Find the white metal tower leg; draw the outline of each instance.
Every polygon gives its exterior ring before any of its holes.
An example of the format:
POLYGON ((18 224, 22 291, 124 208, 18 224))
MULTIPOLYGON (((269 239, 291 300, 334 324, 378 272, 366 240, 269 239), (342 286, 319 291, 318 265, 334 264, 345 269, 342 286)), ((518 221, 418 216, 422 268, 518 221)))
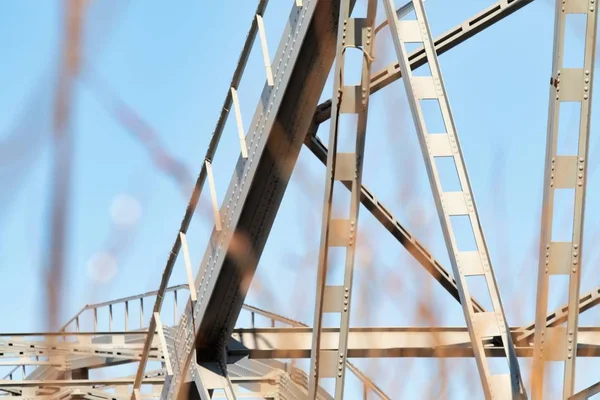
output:
POLYGON ((553 62, 550 93, 541 230, 540 252, 537 287, 536 320, 532 382, 532 400, 543 398, 544 367, 546 361, 564 361, 563 399, 569 398, 574 393, 576 348, 578 325, 584 217, 592 93, 597 23, 597 0, 556 0, 553 62), (548 306, 549 278, 553 275, 567 276, 569 280, 567 326, 546 327, 546 315, 548 306), (564 63, 566 27, 567 15, 582 14, 586 16, 586 31, 583 58, 575 68, 564 63), (554 203, 557 188, 574 199, 574 208, 568 211, 572 217, 572 235, 569 242, 553 240, 554 217, 554 203), (578 103, 580 111, 579 133, 560 141, 571 142, 569 148, 576 149, 576 153, 570 154, 558 147, 560 108, 566 102, 578 103))
POLYGON ((505 399, 526 397, 514 346, 510 335, 486 244, 474 200, 455 125, 448 101, 422 0, 413 0, 413 4, 416 20, 399 20, 396 14, 393 0, 383 0, 408 99, 420 142, 443 231, 458 288, 459 293, 486 399, 505 399), (510 373, 492 375, 483 346, 483 339, 497 336, 501 337, 510 373), (484 276, 493 308, 491 312, 473 313, 473 307, 466 280, 468 276, 484 276), (457 245, 457 237, 451 223, 452 216, 466 216, 470 222, 477 250, 473 251, 461 251, 457 245), (411 70, 405 43, 422 43, 432 76, 414 76, 411 70), (437 157, 446 157, 453 160, 461 187, 460 191, 444 191, 441 184, 440 175, 436 161, 437 157), (446 132, 429 132, 425 124, 421 101, 433 99, 438 101, 446 132))
POLYGON ((334 96, 336 100, 332 106, 332 113, 328 155, 320 250, 317 278, 317 286, 311 359, 311 369, 308 394, 310 399, 316 398, 320 377, 336 377, 335 399, 342 399, 343 395, 346 364, 348 335, 357 227, 360 203, 362 170, 364 152, 368 105, 370 90, 370 76, 374 37, 374 28, 377 0, 368 0, 367 18, 351 18, 351 0, 342 0, 340 6, 336 58, 334 73, 334 96), (340 328, 338 351, 321 351, 321 338, 323 313, 337 313, 340 317, 340 328), (357 114, 357 125, 355 131, 355 152, 344 153, 338 151, 339 116, 343 113, 357 114), (358 48, 363 52, 361 81, 360 85, 344 85, 344 56, 347 48, 358 48), (329 247, 345 247, 345 259, 344 280, 341 285, 328 285, 326 281, 328 266, 329 247), (347 219, 332 219, 332 208, 335 181, 350 183, 351 189, 350 207, 347 219))

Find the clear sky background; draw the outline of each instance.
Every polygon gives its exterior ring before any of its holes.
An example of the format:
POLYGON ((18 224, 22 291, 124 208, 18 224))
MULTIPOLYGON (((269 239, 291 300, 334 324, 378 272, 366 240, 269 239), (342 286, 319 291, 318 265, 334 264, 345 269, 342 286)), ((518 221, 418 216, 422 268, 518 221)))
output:
MULTIPOLYGON (((102 77, 99 85, 84 77, 78 81, 72 109, 75 143, 74 174, 61 320, 67 320, 86 304, 156 289, 190 195, 178 181, 158 167, 145 146, 105 107, 106 92, 129 105, 156 132, 165 151, 184 166, 194 180, 199 170, 256 6, 255 1, 183 2, 92 0, 86 19, 84 55, 86 76, 102 77)), ((440 63, 508 320, 513 327, 534 320, 540 217, 555 6, 551 0, 538 0, 440 57, 440 63)), ((51 153, 51 117, 63 28, 62 2, 48 0, 31 7, 25 1, 0 3, 0 41, 4 62, 0 63, 0 249, 1 332, 46 330, 46 303, 45 250, 48 227, 51 153)), ((246 302, 312 324, 312 319, 325 169, 307 149, 303 147, 246 302)), ((402 81, 398 81, 371 97, 363 182, 446 267, 451 270, 402 81)), ((465 326, 461 308, 365 209, 361 209, 352 321, 353 326, 465 326), (419 306, 433 309, 433 321, 424 319, 419 306)), ((448 374, 450 398, 481 398, 475 360, 404 360, 356 361, 394 398, 412 395, 429 396, 428 390, 448 374)), ((600 285, 596 273, 600 254, 594 245, 598 237, 600 183, 597 171, 600 143, 595 134, 599 108, 594 104, 587 200, 582 294, 600 285)), ((490 0, 465 0, 452 3, 428 0, 425 7, 435 37, 494 3, 490 0)), ((266 77, 257 40, 239 91, 244 124, 247 130, 266 77)), ((223 199, 239 150, 235 120, 230 117, 214 165, 219 202, 223 199)), ((188 237, 192 259, 196 266, 202 259, 213 222, 206 190, 188 237)), ((271 61, 292 5, 292 0, 271 0, 265 19, 271 61)), ((386 29, 378 37, 374 73, 396 58, 386 29)), ((578 391, 599 379, 590 372, 599 362, 579 358, 578 391)), ((583 43, 583 26, 576 22, 568 28, 568 42, 575 48, 583 43)), ((595 308, 581 315, 580 325, 599 325, 600 313, 595 308)), ((170 284, 185 282, 184 261, 179 259, 170 284)), ((549 310, 565 302, 566 294, 552 294, 549 310)), ((578 129, 574 117, 566 113, 565 128, 578 129)), ((520 362, 529 386, 529 359, 520 362)), ((327 142, 329 123, 319 129, 319 136, 327 142)), ((566 280, 550 287, 552 292, 567 288, 566 280)), ((348 380, 347 393, 357 391, 356 381, 348 380)), ((331 78, 321 100, 331 98, 331 78)), ((568 228, 565 212, 557 218, 568 228)), ((379 5, 378 22, 384 18, 384 9, 379 5)))

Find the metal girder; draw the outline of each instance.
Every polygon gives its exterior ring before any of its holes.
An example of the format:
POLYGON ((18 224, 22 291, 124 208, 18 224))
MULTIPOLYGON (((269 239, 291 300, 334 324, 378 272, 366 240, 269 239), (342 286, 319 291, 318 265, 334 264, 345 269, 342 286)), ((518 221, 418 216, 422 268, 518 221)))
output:
MULTIPOLYGON (((456 283, 452 276, 423 246, 400 222, 396 220, 388 210, 363 186, 361 193, 361 202, 433 277, 456 299, 461 302, 456 283)), ((534 0, 515 0, 510 2, 500 1, 444 33, 434 40, 435 50, 438 55, 442 54, 525 6, 534 0)), ((331 112, 331 100, 327 100, 316 108, 305 144, 322 162, 326 164, 327 154, 327 149, 316 136, 319 124, 330 118, 331 112)), ((371 76, 371 94, 394 82, 402 76, 399 64, 394 63, 371 76)), ((412 71, 428 62, 423 47, 412 52, 408 57, 412 71)), ((475 313, 485 311, 478 302, 472 299, 475 313)))
MULTIPOLYGON (((350 328, 348 343, 348 358, 396 358, 400 357, 419 358, 429 358, 433 357, 456 358, 472 357, 474 355, 468 330, 463 327, 420 327, 398 328, 376 327, 378 328, 350 328)), ((236 329, 232 335, 233 342, 228 351, 230 357, 248 356, 252 359, 287 358, 311 358, 312 328, 257 328, 255 329, 236 329)), ((600 327, 581 327, 578 339, 578 355, 585 357, 600 357, 600 327)), ((322 349, 336 350, 339 337, 339 329, 324 329, 322 336, 322 349)), ((505 357, 503 347, 494 337, 487 337, 484 350, 488 357, 505 357)), ((524 344, 516 347, 516 352, 519 357, 532 357, 534 348, 530 345, 524 344)), ((510 328, 513 339, 518 333, 518 328, 510 328)))
MULTIPOLYGON (((345 361, 348 368, 361 382, 367 392, 371 391, 378 396, 378 398, 385 400, 389 400, 390 398, 386 393, 357 367, 348 360, 345 361)), ((309 327, 306 324, 256 307, 248 305, 244 305, 244 309, 254 314, 257 314, 278 322, 283 323, 292 327, 309 327)), ((251 321, 254 321, 253 316, 251 321)))
MULTIPOLYGON (((254 258, 256 258, 260 255, 260 251, 262 251, 262 246, 264 246, 264 237, 263 240, 259 240, 255 241, 249 240, 250 243, 254 244, 251 249, 254 254, 252 254, 254 258)), ((199 338, 203 336, 205 337, 207 336, 211 339, 208 341, 213 341, 213 343, 217 340, 216 337, 223 334, 222 329, 215 327, 215 329, 213 329, 211 334, 206 335, 199 335, 198 338, 199 338)), ((221 290, 213 291, 213 293, 221 293, 223 296, 227 296, 227 289, 225 289, 221 290)), ((226 324, 221 324, 222 326, 224 325, 230 327, 232 326, 231 320, 228 319, 232 317, 231 316, 226 318, 227 319, 226 324)), ((247 270, 250 275, 252 274, 255 267, 251 267, 247 270)), ((325 31, 329 31, 330 33, 329 35, 331 40, 331 30, 326 27, 325 28, 321 28, 325 31)), ((291 162, 292 166, 295 159, 296 158, 292 157, 291 158, 291 162)), ((307 6, 307 4, 303 4, 303 8, 300 10, 304 10, 307 6)), ((237 296, 236 295, 238 291, 234 290, 233 296, 237 296)), ((207 323, 205 326, 208 327, 212 327, 212 325, 207 323)), ((249 229, 244 229, 243 232, 247 232, 251 230, 249 229)), ((208 328, 204 328, 203 327, 199 328, 202 330, 204 329, 208 330, 208 328)), ((306 82, 314 82, 314 78, 313 80, 309 80, 306 82)), ((231 287, 235 285, 233 285, 228 285, 225 287, 231 287)), ((273 212, 268 213, 274 216, 274 212, 273 212)), ((327 15, 327 12, 323 13, 321 14, 323 15, 327 15)), ((220 304, 228 304, 221 301, 220 304)), ((285 183, 287 183, 287 179, 286 182, 284 182, 282 186, 285 186, 285 183)), ((219 279, 217 277, 217 283, 214 284, 217 285, 219 279)), ((223 257, 223 252, 221 252, 221 257, 223 257)), ((270 185, 266 185, 262 187, 267 187, 270 185)), ((526 2, 522 2, 523 6, 526 2)), ((515 6, 513 11, 517 9, 515 6)), ((268 232, 268 228, 264 230, 268 232)), ((217 267, 217 271, 221 270, 217 267)), ((226 270, 229 268, 224 268, 222 269, 226 270)), ((223 310, 223 314, 227 311, 223 310)), ((274 208, 276 212, 276 207, 271 207, 274 208)), ((332 26, 336 24, 330 24, 332 26)), ((222 279, 226 281, 228 280, 226 279, 222 279)), ((297 11, 296 9, 293 13, 297 11)), ((272 220, 270 217, 271 221, 272 223, 272 220)), ((236 280, 234 277, 234 281, 236 280)), ((198 284, 198 280, 197 278, 197 282, 198 284)), ((276 63, 272 64, 275 65, 276 63)), ((273 162, 271 165, 274 164, 273 162)), ((327 6, 330 7, 330 5, 327 6)), ((264 174, 267 175, 269 174, 264 174)), ((235 278, 235 273, 234 276, 235 278)), ((203 346, 198 346, 201 347, 203 346)))
MULTIPOLYGON (((583 248, 583 235, 587 170, 589 163, 588 152, 597 26, 597 12, 595 0, 575 0, 567 2, 557 0, 555 12, 554 45, 549 105, 545 168, 536 305, 536 326, 542 328, 534 330, 534 355, 532 377, 532 400, 542 399, 544 395, 544 371, 546 361, 558 361, 564 363, 562 398, 567 399, 574 394, 576 358, 573 343, 578 343, 578 312, 567 313, 567 326, 546 327, 545 320, 547 309, 551 276, 562 276, 568 278, 568 310, 575 310, 580 303, 580 288, 583 248), (584 39, 584 50, 577 60, 565 61, 567 15, 580 14, 586 17, 586 33, 584 39), (579 127, 577 136, 561 131, 561 142, 568 143, 568 147, 559 148, 559 125, 561 105, 570 102, 579 105, 579 127), (559 235, 560 227, 556 220, 555 201, 559 195, 567 200, 564 205, 569 216, 572 230, 566 235, 559 235)), ((558 291, 555 287, 552 294, 558 291)))
MULTIPOLYGON (((397 220, 386 206, 378 200, 366 186, 362 184, 360 200, 363 205, 400 243, 456 300, 460 302, 460 298, 455 280, 452 278, 451 273, 446 270, 441 264, 409 230, 397 220)), ((325 164, 327 160, 328 149, 317 136, 311 136, 310 141, 307 145, 314 155, 325 164)), ((474 312, 483 312, 486 310, 472 296, 471 299, 474 312)), ((345 182, 341 183, 350 190, 350 185, 345 182)))
MULTIPOLYGON (((150 323, 150 333, 146 341, 143 354, 136 375, 133 392, 141 386, 143 374, 146 364, 148 351, 156 325, 154 314, 160 313, 164 294, 166 290, 179 252, 197 206, 203 186, 208 175, 211 191, 211 196, 213 200, 213 210, 217 217, 215 223, 216 231, 220 231, 221 222, 215 199, 214 189, 210 172, 210 166, 215 155, 232 103, 235 99, 236 88, 238 87, 255 39, 257 34, 259 20, 254 18, 235 71, 215 131, 212 136, 203 164, 178 232, 162 276, 150 323)), ((255 14, 259 16, 263 14, 268 4, 268 0, 259 0, 255 14)), ((240 137, 242 144, 242 154, 247 158, 245 143, 242 130, 240 137)), ((242 129, 239 115, 237 115, 240 129, 242 129)), ((195 307, 195 296, 191 299, 195 307)), ((240 112, 236 102, 236 111, 240 112)), ((132 392, 132 400, 135 396, 132 392)), ((194 289, 190 287, 190 292, 194 289)))
MULTIPOLYGON (((600 287, 598 287, 580 296, 578 311, 579 314, 599 304, 600 304, 600 287)), ((554 311, 545 317, 546 327, 555 327, 567 321, 568 315, 568 309, 569 305, 567 304, 558 308, 554 311)), ((521 329, 516 339, 518 341, 531 340, 535 332, 535 322, 521 329)))
POLYGON ((600 393, 600 382, 598 382, 586 388, 570 397, 569 396, 569 400, 586 400, 599 393, 600 393))
MULTIPOLYGON (((78 387, 107 386, 129 386, 133 384, 133 379, 114 378, 116 379, 97 379, 61 380, 24 380, 20 381, 12 380, 0 380, 0 389, 36 387, 78 387)), ((165 379, 158 377, 154 378, 147 378, 145 383, 150 384, 162 384, 165 379)))
MULTIPOLYGON (((512 14, 535 0, 511 0, 513 1, 500 0, 462 23, 452 28, 436 38, 434 42, 436 53, 440 55, 451 49, 512 14)), ((397 80, 401 78, 402 74, 398 63, 394 63, 375 73, 371 78, 371 95, 397 80)), ((317 106, 313 118, 313 122, 308 135, 316 135, 319 124, 330 118, 331 112, 331 100, 327 100, 317 106)), ((413 70, 423 65, 427 62, 424 50, 422 47, 412 52, 408 57, 412 71, 413 70)))
POLYGON ((293 8, 273 63, 274 87, 265 86, 246 140, 249 146, 247 159, 239 158, 221 208, 222 231, 213 231, 195 282, 198 300, 194 306, 188 304, 177 328, 174 338, 175 345, 173 382, 164 394, 168 399, 177 393, 190 368, 194 346, 200 359, 215 360, 232 331, 279 206, 326 79, 334 57, 336 23, 333 19, 338 2, 303 1, 303 6, 293 8))
POLYGON ((321 238, 318 264, 314 320, 313 328, 315 332, 313 339, 308 392, 309 398, 316 398, 320 379, 332 377, 335 379, 334 399, 339 400, 343 399, 346 365, 347 336, 350 322, 351 305, 360 202, 363 165, 369 102, 369 81, 374 49, 377 0, 368 0, 366 18, 352 18, 351 0, 341 0, 338 21, 338 31, 333 93, 337 96, 337 100, 333 105, 329 141, 332 145, 332 150, 328 153, 321 231, 321 238), (336 351, 321 351, 321 335, 324 313, 339 315, 340 336, 336 351), (349 47, 358 49, 363 53, 360 59, 361 71, 360 85, 348 85, 344 83, 346 63, 346 51, 349 47), (337 146, 340 140, 339 131, 339 122, 341 114, 356 115, 356 123, 351 137, 353 152, 340 152, 337 146), (345 261, 342 281, 327 282, 328 273, 334 266, 330 265, 329 252, 332 247, 342 247, 345 252, 345 261), (342 214, 342 218, 335 219, 333 215, 334 200, 340 196, 340 187, 336 191, 336 182, 346 182, 350 187, 350 203, 348 209, 342 214))
POLYGON ((486 399, 501 398, 527 398, 511 336, 506 329, 508 325, 493 271, 491 260, 481 225, 459 140, 457 130, 451 110, 422 0, 413 0, 416 19, 398 20, 393 0, 383 0, 396 53, 404 78, 404 84, 423 155, 442 228, 465 316, 484 393, 486 399), (492 374, 485 354, 483 339, 489 336, 501 336, 507 364, 507 373, 492 374), (494 310, 475 314, 471 302, 467 277, 478 277, 486 289, 494 310), (430 74, 425 76, 414 76, 411 71, 405 43, 422 43, 429 66, 430 74), (426 126, 423 105, 424 101, 433 101, 443 118, 443 125, 438 131, 426 126), (465 247, 452 218, 462 218, 471 226, 468 241, 474 241, 474 247, 465 247), (459 184, 457 188, 442 185, 441 175, 444 168, 438 161, 447 159, 452 165, 446 166, 447 171, 458 179, 459 184))

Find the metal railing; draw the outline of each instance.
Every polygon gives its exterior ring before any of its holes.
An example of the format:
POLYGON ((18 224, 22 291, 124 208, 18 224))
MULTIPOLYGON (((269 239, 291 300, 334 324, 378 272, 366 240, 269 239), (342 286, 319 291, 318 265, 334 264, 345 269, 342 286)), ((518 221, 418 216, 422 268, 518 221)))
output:
MULTIPOLYGON (((86 305, 62 326, 58 332, 80 332, 81 322, 85 316, 91 313, 93 323, 92 332, 98 332, 99 318, 98 320, 99 310, 108 309, 108 322, 109 332, 113 331, 114 316, 122 310, 125 329, 125 331, 130 331, 147 330, 148 324, 144 317, 144 305, 150 301, 151 308, 158 291, 151 291, 136 295, 121 298, 110 301, 86 305), (135 319, 138 323, 134 325, 129 323, 131 317, 129 305, 135 302, 139 302, 138 314, 135 319)), ((170 293, 173 297, 173 321, 177 322, 178 316, 178 292, 183 291, 189 291, 188 285, 176 285, 166 289, 165 293, 170 293)), ((14 380, 14 376, 21 370, 22 379, 26 379, 28 373, 26 365, 20 365, 15 367, 4 376, 3 380, 14 380)), ((40 361, 40 356, 35 356, 35 361, 40 361)))

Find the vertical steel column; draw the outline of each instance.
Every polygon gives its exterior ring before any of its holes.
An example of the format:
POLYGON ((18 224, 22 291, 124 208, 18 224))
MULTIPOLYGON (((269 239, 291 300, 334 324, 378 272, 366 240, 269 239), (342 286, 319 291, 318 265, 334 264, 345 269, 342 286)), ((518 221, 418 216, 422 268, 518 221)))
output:
POLYGON ((416 20, 398 20, 393 0, 384 0, 384 5, 409 102, 419 139, 453 269, 484 392, 485 399, 505 399, 526 397, 514 346, 509 331, 480 222, 461 149, 456 128, 451 111, 426 16, 422 0, 413 0, 413 4, 416 20), (501 337, 510 374, 491 374, 482 342, 490 337, 501 337), (491 312, 474 313, 472 301, 467 285, 467 276, 484 276, 493 308, 491 312), (462 251, 458 248, 456 235, 451 223, 451 216, 467 216, 470 222, 474 239, 477 247, 477 251, 462 251), (413 76, 405 47, 405 43, 422 43, 431 72, 431 76, 413 76), (436 157, 447 157, 453 160, 462 191, 444 191, 441 184, 440 173, 436 164, 436 157), (420 100, 433 99, 438 101, 446 132, 429 132, 426 127, 420 100))
POLYGON ((343 395, 346 364, 348 333, 350 318, 350 309, 358 218, 359 214, 362 175, 368 108, 370 76, 374 37, 374 28, 377 0, 368 0, 367 18, 351 18, 351 0, 342 0, 340 6, 336 58, 334 73, 334 94, 336 98, 331 110, 330 149, 328 154, 319 262, 317 277, 317 286, 311 358, 311 373, 309 377, 309 398, 316 398, 320 377, 336 377, 335 399, 342 399, 343 395), (323 313, 338 313, 340 317, 340 330, 338 351, 320 351, 323 313), (338 152, 339 115, 343 113, 357 114, 357 124, 355 132, 355 150, 349 153, 338 152), (346 247, 344 278, 343 285, 327 285, 328 257, 330 247, 346 247), (362 51, 362 69, 360 85, 344 85, 344 54, 348 47, 356 48, 362 51), (348 219, 332 219, 332 207, 335 181, 351 184, 351 198, 348 219))
POLYGON ((545 168, 539 266, 538 273, 532 383, 532 400, 541 399, 543 395, 544 369, 546 361, 564 361, 563 399, 569 398, 574 393, 576 351, 582 259, 582 247, 588 155, 589 132, 597 25, 596 0, 556 0, 553 62, 550 93, 545 168), (564 68, 566 20, 568 14, 584 14, 587 18, 583 59, 579 68, 564 68), (567 326, 546 327, 550 275, 567 275, 569 280, 567 326), (572 236, 570 242, 552 241, 555 189, 567 189, 574 192, 574 209, 570 211, 573 215, 572 236), (567 102, 574 102, 580 105, 579 135, 570 141, 577 140, 577 154, 559 154, 558 144, 560 105, 567 102))

